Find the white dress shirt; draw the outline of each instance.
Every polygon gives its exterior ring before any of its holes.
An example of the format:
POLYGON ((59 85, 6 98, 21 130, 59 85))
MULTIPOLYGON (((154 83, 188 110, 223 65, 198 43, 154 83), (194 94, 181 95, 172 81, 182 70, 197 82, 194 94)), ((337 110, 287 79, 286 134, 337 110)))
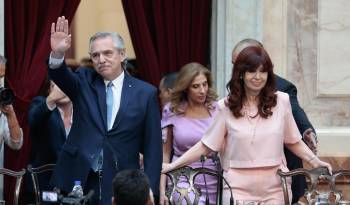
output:
MULTIPOLYGON (((124 78, 124 70, 116 79, 112 80, 112 84, 113 84, 112 88, 113 96, 113 100, 112 117, 112 126, 114 123, 115 119, 120 107, 121 97, 122 90, 124 78)), ((107 91, 107 84, 111 81, 104 80, 104 81, 106 88, 106 93, 107 91)))

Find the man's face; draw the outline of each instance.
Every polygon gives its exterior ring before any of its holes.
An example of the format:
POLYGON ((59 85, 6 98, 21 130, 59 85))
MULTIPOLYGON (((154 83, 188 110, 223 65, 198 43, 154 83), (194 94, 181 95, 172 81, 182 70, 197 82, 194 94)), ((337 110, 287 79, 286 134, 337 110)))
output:
POLYGON ((91 45, 91 51, 90 55, 93 62, 94 67, 97 73, 98 73, 106 80, 113 80, 118 77, 121 73, 122 72, 122 68, 121 63, 124 61, 125 57, 125 52, 120 50, 118 50, 114 47, 113 42, 111 37, 105 37, 103 38, 99 38, 94 41, 91 45))

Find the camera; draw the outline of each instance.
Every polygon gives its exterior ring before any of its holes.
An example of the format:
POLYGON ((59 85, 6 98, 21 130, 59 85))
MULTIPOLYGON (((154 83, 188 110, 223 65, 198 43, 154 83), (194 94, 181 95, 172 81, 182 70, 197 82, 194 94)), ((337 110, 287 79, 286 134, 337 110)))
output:
POLYGON ((69 205, 85 205, 90 204, 93 194, 94 196, 94 191, 92 190, 89 191, 88 194, 85 195, 80 197, 74 196, 70 194, 66 195, 60 193, 60 190, 55 188, 53 191, 42 191, 42 195, 41 197, 42 201, 47 203, 50 204, 69 205))
POLYGON ((14 101, 14 95, 11 89, 6 88, 2 87, 0 87, 0 105, 9 105, 13 103, 14 101))

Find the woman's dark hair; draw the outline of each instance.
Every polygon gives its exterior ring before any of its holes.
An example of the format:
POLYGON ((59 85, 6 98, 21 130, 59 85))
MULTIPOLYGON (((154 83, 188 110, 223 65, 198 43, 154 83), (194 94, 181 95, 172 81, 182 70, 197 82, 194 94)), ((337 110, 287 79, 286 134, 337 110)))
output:
POLYGON ((261 47, 257 46, 250 46, 243 49, 238 55, 233 68, 232 75, 231 79, 226 86, 229 92, 227 103, 227 105, 235 117, 239 118, 243 116, 242 111, 243 103, 246 99, 246 93, 245 93, 243 77, 246 72, 255 72, 261 64, 263 67, 262 72, 268 72, 268 75, 266 85, 262 89, 259 95, 258 113, 261 117, 266 118, 272 114, 272 108, 276 106, 277 100, 276 92, 275 77, 273 71, 273 65, 269 56, 265 49, 261 47))

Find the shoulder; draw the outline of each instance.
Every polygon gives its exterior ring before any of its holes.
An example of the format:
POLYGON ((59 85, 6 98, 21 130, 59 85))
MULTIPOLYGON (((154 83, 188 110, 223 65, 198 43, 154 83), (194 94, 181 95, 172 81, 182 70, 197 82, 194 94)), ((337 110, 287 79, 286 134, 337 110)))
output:
POLYGON ((277 98, 277 103, 284 105, 290 104, 289 96, 288 93, 283 92, 279 91, 276 92, 277 98))
POLYGON ((231 115, 231 111, 228 106, 227 103, 227 96, 221 99, 217 102, 217 112, 221 114, 226 114, 224 115, 228 114, 231 115))
POLYGON ((227 105, 226 100, 227 102, 227 97, 225 97, 223 98, 218 101, 217 102, 217 108, 221 110, 227 108, 228 108, 227 105))
POLYGON ((291 87, 295 87, 295 85, 291 82, 287 80, 286 79, 281 77, 277 75, 275 75, 276 81, 276 85, 278 90, 283 92, 287 90, 291 87))
POLYGON ((164 106, 162 110, 163 115, 166 116, 170 117, 176 115, 171 111, 170 106, 172 104, 168 103, 165 105, 164 106))
POLYGON ((80 67, 73 71, 72 72, 79 77, 79 79, 83 80, 84 79, 88 81, 89 82, 93 82, 98 79, 98 80, 102 80, 102 77, 94 70, 96 69, 84 67, 80 67))
POLYGON ((168 103, 163 107, 162 112, 161 127, 163 128, 169 126, 169 125, 173 124, 174 118, 175 117, 177 116, 170 110, 170 103, 168 103))
POLYGON ((130 85, 126 85, 128 86, 132 86, 137 89, 147 93, 157 93, 157 88, 151 84, 147 82, 140 80, 131 76, 127 74, 125 74, 125 82, 130 85))
POLYGON ((207 107, 209 111, 211 114, 215 113, 218 109, 218 101, 213 101, 209 103, 208 103, 207 107))
POLYGON ((96 69, 84 67, 80 67, 75 70, 71 72, 73 72, 74 73, 81 74, 90 75, 94 75, 98 73, 94 70, 96 69))

